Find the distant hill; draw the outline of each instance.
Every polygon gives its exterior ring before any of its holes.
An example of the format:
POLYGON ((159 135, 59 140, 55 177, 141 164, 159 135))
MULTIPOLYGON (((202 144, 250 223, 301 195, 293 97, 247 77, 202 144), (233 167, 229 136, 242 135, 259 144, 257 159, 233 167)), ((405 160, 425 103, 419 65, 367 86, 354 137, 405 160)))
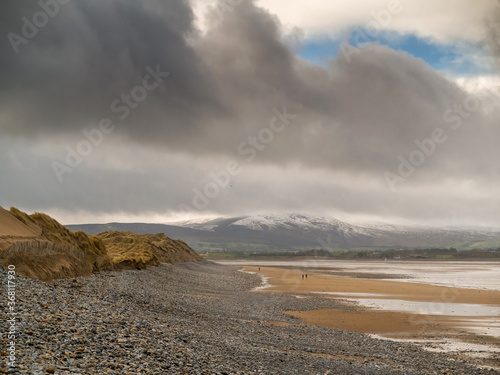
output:
POLYGON ((153 235, 137 235, 133 233, 107 233, 99 235, 89 235, 82 231, 72 231, 47 215, 40 213, 29 215, 14 208, 7 211, 0 207, 0 264, 5 266, 15 265, 17 274, 46 281, 61 278, 81 276, 88 276, 97 271, 128 268, 143 268, 163 262, 171 263, 202 260, 201 256, 197 254, 182 241, 170 239, 163 234, 153 235))
POLYGON ((222 218, 210 220, 181 222, 172 224, 121 223, 74 225, 67 226, 74 230, 82 230, 89 234, 96 234, 103 231, 112 230, 131 231, 137 233, 161 232, 170 237, 181 238, 198 252, 227 250, 232 251, 255 251, 317 249, 371 249, 448 247, 455 246, 462 250, 478 246, 487 247, 500 247, 500 228, 441 228, 422 226, 408 226, 381 224, 354 225, 335 219, 299 214, 287 214, 285 215, 263 215, 222 218))

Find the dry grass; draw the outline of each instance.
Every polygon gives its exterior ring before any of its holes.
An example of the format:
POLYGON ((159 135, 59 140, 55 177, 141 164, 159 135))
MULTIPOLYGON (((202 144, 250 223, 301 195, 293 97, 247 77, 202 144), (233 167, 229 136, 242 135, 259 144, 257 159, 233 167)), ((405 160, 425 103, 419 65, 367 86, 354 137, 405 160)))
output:
POLYGON ((115 267, 120 268, 136 268, 140 269, 161 263, 170 263, 200 261, 204 259, 181 240, 172 240, 163 233, 155 234, 137 234, 130 232, 109 231, 101 233, 97 235, 103 241, 115 267))
POLYGON ((10 213, 5 211, 12 225, 24 228, 30 233, 37 234, 31 237, 11 236, 0 236, 0 264, 7 265, 14 264, 18 273, 25 276, 46 281, 61 278, 91 275, 95 271, 110 270, 116 268, 136 268, 141 269, 164 262, 170 263, 198 261, 204 259, 181 240, 172 240, 162 233, 154 235, 150 234, 136 234, 129 232, 105 232, 95 236, 89 236, 81 231, 73 232, 49 216, 41 213, 29 215, 15 208, 11 208, 10 213))
POLYGON ((50 281, 55 279, 82 276, 88 276, 92 274, 93 270, 92 266, 86 261, 86 255, 84 251, 73 246, 44 241, 32 241, 28 242, 18 242, 2 253, 2 259, 4 264, 14 264, 16 267, 16 272, 24 276, 45 281, 50 281))
POLYGON ((29 215, 15 208, 10 208, 10 215, 17 219, 20 224, 30 229, 36 236, 29 238, 12 236, 3 238, 0 242, 0 264, 6 265, 14 264, 19 274, 25 276, 42 280, 50 280, 58 278, 88 275, 95 271, 109 270, 114 267, 101 240, 95 236, 89 236, 83 232, 73 232, 49 216, 41 213, 29 215))
POLYGON ((41 229, 41 233, 40 237, 44 240, 59 244, 62 244, 77 248, 84 252, 86 261, 92 266, 95 271, 107 270, 112 268, 112 263, 108 255, 105 247, 101 240, 95 236, 89 236, 82 231, 74 232, 70 230, 49 216, 42 213, 36 213, 30 216, 12 207, 10 212, 28 226, 35 226, 41 229))
POLYGON ((16 217, 9 212, 0 207, 0 236, 1 238, 17 236, 15 237, 37 237, 40 233, 40 228, 31 228, 25 224, 16 217))

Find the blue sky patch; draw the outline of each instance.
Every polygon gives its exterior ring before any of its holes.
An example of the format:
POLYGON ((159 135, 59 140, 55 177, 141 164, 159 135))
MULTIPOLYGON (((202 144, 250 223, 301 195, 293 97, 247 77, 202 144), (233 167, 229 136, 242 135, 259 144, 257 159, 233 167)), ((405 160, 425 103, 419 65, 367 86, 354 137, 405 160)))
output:
MULTIPOLYGON (((377 42, 382 45, 386 45, 396 50, 402 50, 425 61, 435 70, 445 72, 451 75, 474 75, 489 74, 492 72, 490 68, 481 63, 486 56, 486 52, 479 47, 471 43, 456 45, 443 45, 434 43, 430 40, 418 37, 414 35, 404 35, 394 32, 380 32, 378 37, 374 38, 362 32, 361 27, 352 31, 348 40, 352 45, 356 45, 366 42, 377 42)), ((317 64, 324 65, 329 58, 337 58, 343 40, 323 38, 306 41, 298 52, 301 57, 317 64)))

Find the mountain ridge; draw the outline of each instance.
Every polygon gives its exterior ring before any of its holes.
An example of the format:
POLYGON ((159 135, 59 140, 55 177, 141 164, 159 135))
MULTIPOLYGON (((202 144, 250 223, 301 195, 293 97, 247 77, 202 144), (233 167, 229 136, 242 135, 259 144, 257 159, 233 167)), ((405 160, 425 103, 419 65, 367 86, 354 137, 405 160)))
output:
POLYGON ((327 249, 378 248, 409 248, 450 247, 459 244, 464 248, 473 247, 477 244, 500 243, 500 228, 482 227, 467 228, 401 225, 384 223, 378 224, 351 224, 337 219, 303 214, 268 215, 240 216, 229 218, 202 219, 198 224, 196 220, 167 224, 121 223, 72 225, 68 227, 85 231, 90 234, 96 234, 101 230, 128 230, 138 233, 146 231, 162 232, 171 237, 177 235, 182 238, 197 251, 203 251, 207 247, 217 246, 222 249, 235 250, 247 248, 272 249, 320 248, 327 249))

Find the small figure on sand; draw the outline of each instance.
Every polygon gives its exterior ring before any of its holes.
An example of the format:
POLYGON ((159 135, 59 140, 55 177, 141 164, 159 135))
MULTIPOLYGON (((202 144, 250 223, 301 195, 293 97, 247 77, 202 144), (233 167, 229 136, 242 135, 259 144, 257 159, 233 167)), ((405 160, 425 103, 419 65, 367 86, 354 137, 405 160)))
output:
POLYGON ((259 272, 260 271, 260 267, 258 267, 259 272))
POLYGON ((302 274, 302 279, 304 279, 304 274, 302 274))

